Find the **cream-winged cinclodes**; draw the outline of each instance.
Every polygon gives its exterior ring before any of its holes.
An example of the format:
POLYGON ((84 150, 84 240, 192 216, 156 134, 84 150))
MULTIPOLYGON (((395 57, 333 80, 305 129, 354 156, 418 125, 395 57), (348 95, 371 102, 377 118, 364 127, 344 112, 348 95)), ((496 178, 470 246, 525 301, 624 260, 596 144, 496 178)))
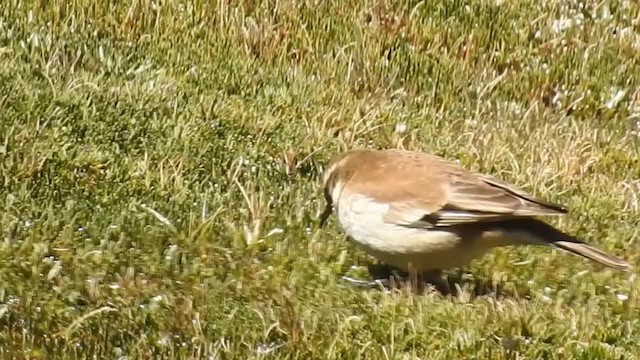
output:
POLYGON ((551 245, 618 270, 631 270, 629 264, 556 229, 533 217, 543 215, 560 215, 568 211, 562 206, 536 199, 518 188, 489 176, 470 172, 458 165, 436 156, 412 151, 359 149, 345 152, 334 157, 324 176, 323 185, 327 206, 320 219, 320 227, 324 226, 333 209, 343 230, 369 254, 386 263, 404 270, 420 272, 447 270, 456 267, 461 267, 495 247, 522 244, 551 245))

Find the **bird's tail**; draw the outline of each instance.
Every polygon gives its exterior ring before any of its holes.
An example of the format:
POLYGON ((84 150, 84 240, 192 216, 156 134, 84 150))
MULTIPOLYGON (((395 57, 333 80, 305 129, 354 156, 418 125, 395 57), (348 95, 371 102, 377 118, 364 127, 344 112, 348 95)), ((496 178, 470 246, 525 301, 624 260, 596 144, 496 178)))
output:
POLYGON ((537 219, 517 219, 519 220, 507 221, 500 224, 500 229, 511 234, 519 233, 518 239, 524 242, 532 244, 548 244, 599 263, 603 265, 617 270, 628 271, 632 269, 631 265, 624 261, 600 250, 537 219))
POLYGON ((624 271, 631 271, 631 265, 624 261, 608 254, 598 249, 583 242, 569 241, 562 241, 556 241, 550 242, 552 245, 574 254, 579 255, 614 269, 624 271))

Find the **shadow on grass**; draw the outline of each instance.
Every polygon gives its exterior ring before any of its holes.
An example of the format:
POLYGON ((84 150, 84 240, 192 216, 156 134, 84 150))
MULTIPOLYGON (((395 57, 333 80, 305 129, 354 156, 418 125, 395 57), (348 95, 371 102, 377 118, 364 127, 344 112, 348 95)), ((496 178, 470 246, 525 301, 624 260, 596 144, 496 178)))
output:
POLYGON ((413 280, 406 271, 385 264, 371 264, 367 266, 372 278, 379 280, 378 284, 382 285, 387 289, 412 287, 418 295, 432 288, 443 296, 448 296, 457 297, 464 292, 470 294, 472 298, 483 296, 489 296, 498 298, 509 297, 518 297, 517 294, 511 291, 507 291, 499 284, 489 280, 481 278, 473 278, 464 270, 458 270, 444 273, 440 272, 429 272, 417 275, 413 280))

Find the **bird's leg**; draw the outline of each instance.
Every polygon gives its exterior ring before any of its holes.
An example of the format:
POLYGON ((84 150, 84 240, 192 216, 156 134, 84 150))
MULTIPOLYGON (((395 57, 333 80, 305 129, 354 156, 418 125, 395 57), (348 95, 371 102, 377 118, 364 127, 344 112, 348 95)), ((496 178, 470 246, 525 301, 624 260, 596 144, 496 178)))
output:
POLYGON ((408 265, 408 279, 410 287, 415 288, 417 288, 418 278, 417 270, 414 267, 410 262, 408 265))
POLYGON ((418 273, 417 269, 412 265, 414 264, 409 263, 408 266, 408 276, 409 288, 417 293, 422 291, 424 290, 424 286, 423 280, 421 274, 418 274, 418 273))

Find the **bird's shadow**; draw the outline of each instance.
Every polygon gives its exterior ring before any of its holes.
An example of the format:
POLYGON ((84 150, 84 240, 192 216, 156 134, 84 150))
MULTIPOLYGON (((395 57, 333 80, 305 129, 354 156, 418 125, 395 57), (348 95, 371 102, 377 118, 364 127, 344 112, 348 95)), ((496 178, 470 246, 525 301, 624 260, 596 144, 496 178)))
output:
POLYGON ((469 273, 463 270, 454 271, 440 274, 432 273, 425 273, 413 278, 406 272, 386 264, 379 264, 375 263, 367 266, 370 276, 374 279, 383 280, 385 288, 389 289, 398 288, 409 286, 416 292, 421 293, 430 288, 445 296, 457 297, 463 293, 469 294, 472 298, 484 296, 499 297, 497 298, 518 296, 507 291, 499 284, 486 279, 467 276, 469 273))

